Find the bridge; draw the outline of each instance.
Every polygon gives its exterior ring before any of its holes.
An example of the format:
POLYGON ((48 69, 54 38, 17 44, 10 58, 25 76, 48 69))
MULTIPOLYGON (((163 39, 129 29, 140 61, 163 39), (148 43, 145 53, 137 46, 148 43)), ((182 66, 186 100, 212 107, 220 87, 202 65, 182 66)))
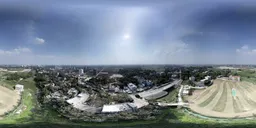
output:
POLYGON ((139 96, 144 98, 148 100, 152 99, 156 99, 164 96, 168 94, 169 93, 164 90, 166 90, 176 85, 177 85, 181 84, 182 80, 176 80, 171 83, 169 83, 164 86, 154 89, 150 89, 146 91, 139 93, 138 94, 139 96))
POLYGON ((189 103, 180 102, 178 103, 164 103, 158 102, 157 105, 164 107, 179 107, 177 106, 185 107, 189 107, 189 103))

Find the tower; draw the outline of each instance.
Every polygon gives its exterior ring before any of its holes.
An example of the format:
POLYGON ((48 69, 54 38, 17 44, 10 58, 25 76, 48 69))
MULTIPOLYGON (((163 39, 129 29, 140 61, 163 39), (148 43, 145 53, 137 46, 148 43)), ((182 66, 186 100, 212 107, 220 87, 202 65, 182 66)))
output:
POLYGON ((180 79, 182 79, 181 74, 182 73, 181 70, 181 68, 179 74, 180 72, 180 79))

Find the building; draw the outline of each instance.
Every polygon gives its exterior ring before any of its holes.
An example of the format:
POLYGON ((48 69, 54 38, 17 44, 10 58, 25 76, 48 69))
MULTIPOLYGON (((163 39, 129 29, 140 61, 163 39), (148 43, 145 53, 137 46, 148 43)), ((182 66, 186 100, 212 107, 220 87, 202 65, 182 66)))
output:
POLYGON ((182 93, 184 95, 188 95, 189 93, 189 89, 184 89, 182 93))
POLYGON ((84 70, 83 69, 79 69, 79 75, 83 75, 84 74, 84 70))
POLYGON ((132 83, 130 83, 129 82, 128 87, 132 92, 136 92, 137 90, 137 86, 132 83))
POLYGON ((204 82, 207 80, 211 80, 211 76, 205 76, 205 78, 199 81, 204 82))
POLYGON ((195 78, 196 77, 193 76, 189 77, 189 80, 193 82, 194 80, 195 82, 195 78))
POLYGON ((176 78, 177 76, 178 75, 174 74, 173 73, 172 78, 176 78))
POLYGON ((15 90, 19 92, 25 91, 24 90, 24 85, 17 84, 16 86, 15 84, 15 90))
POLYGON ((103 105, 102 113, 115 113, 125 111, 131 112, 136 111, 137 107, 134 103, 124 103, 120 104, 107 105, 103 105))
POLYGON ((78 93, 78 91, 74 88, 72 88, 68 90, 68 94, 71 95, 72 95, 76 96, 78 93))
POLYGON ((111 79, 122 78, 124 76, 120 74, 114 74, 110 76, 111 79))
POLYGON ((240 76, 234 76, 230 75, 229 78, 230 80, 237 81, 239 82, 240 80, 240 76))

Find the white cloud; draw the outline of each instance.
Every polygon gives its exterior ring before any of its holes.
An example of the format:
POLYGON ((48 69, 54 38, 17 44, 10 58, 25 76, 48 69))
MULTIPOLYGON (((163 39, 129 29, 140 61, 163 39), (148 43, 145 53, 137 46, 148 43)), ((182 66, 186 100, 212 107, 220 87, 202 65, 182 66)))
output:
POLYGON ((45 42, 45 40, 41 38, 36 37, 35 40, 35 44, 44 44, 45 42))
POLYGON ((36 57, 45 58, 55 58, 57 56, 49 55, 36 55, 36 57))
POLYGON ((32 51, 28 48, 24 47, 20 47, 10 50, 4 50, 0 49, 0 55, 18 55, 24 53, 29 53, 32 51))
POLYGON ((243 50, 248 50, 249 49, 248 45, 245 45, 240 48, 243 50))
POLYGON ((173 42, 164 44, 159 47, 155 49, 153 53, 157 55, 166 55, 170 56, 171 55, 175 55, 181 53, 185 53, 189 51, 190 51, 188 44, 181 41, 177 41, 173 42))
POLYGON ((236 53, 240 54, 249 55, 256 55, 256 49, 252 49, 247 45, 243 45, 245 46, 240 47, 242 48, 236 49, 236 53))

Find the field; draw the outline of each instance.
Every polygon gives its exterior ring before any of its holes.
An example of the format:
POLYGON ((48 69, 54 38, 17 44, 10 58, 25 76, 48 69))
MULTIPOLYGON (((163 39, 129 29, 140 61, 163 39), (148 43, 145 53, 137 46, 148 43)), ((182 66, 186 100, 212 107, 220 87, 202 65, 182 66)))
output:
POLYGON ((18 105, 19 98, 20 100, 20 96, 16 91, 8 89, 8 88, 1 86, 0 87, 0 96, 1 94, 0 99, 0 115, 4 115, 5 113, 10 111, 14 109, 15 108, 13 107, 18 105))
POLYGON ((192 96, 188 97, 188 101, 190 102, 190 109, 194 111, 203 115, 214 117, 218 117, 233 118, 242 117, 255 116, 256 114, 256 85, 253 84, 248 82, 242 81, 244 82, 237 82, 226 80, 216 79, 218 80, 215 80, 213 85, 202 91, 195 91, 195 92, 192 96), (233 97, 232 93, 232 89, 236 90, 235 91, 235 95, 233 97))

